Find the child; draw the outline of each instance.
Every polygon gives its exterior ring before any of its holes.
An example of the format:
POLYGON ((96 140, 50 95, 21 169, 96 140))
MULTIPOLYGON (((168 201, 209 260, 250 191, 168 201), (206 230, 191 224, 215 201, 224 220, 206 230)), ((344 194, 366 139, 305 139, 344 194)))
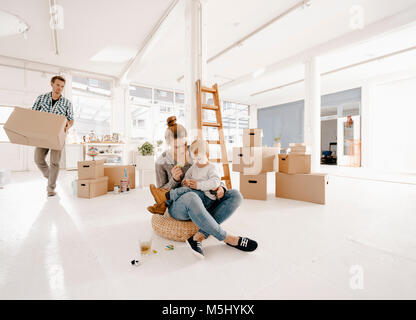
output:
POLYGON ((158 188, 154 185, 150 185, 151 192, 156 202, 156 205, 148 207, 149 212, 159 214, 164 214, 166 207, 170 206, 173 201, 175 201, 184 194, 188 192, 196 192, 204 203, 205 207, 209 208, 217 198, 215 189, 219 187, 221 181, 216 169, 215 165, 208 161, 209 153, 209 146, 207 142, 203 140, 195 140, 190 147, 190 152, 194 163, 186 172, 181 187, 169 190, 158 188))

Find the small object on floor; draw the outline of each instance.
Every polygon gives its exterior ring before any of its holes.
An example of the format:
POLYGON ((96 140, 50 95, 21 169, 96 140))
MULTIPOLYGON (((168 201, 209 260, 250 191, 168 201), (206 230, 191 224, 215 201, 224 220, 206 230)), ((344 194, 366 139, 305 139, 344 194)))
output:
POLYGON ((56 195, 57 193, 55 191, 51 191, 49 192, 48 190, 47 195, 49 197, 51 197, 56 195))
POLYGON ((153 249, 152 252, 155 254, 157 254, 157 251, 153 249))
POLYGON ((165 250, 174 250, 174 245, 172 244, 168 245, 165 247, 165 250))
POLYGON ((191 237, 187 239, 186 243, 188 247, 192 250, 193 254, 197 256, 197 257, 201 259, 204 258, 204 254, 202 248, 201 242, 196 241, 192 238, 194 237, 192 235, 191 237))
POLYGON ((240 237, 238 243, 239 244, 235 246, 227 243, 227 245, 246 252, 250 252, 256 250, 257 246, 258 246, 257 242, 246 237, 240 237))
POLYGON ((131 265, 135 266, 139 266, 140 265, 140 261, 138 260, 132 260, 131 263, 131 265))

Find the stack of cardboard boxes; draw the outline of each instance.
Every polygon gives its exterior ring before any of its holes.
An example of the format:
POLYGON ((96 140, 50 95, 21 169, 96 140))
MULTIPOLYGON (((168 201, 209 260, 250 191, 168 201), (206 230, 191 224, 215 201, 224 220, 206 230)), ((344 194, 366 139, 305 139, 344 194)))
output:
POLYGON ((239 147, 233 148, 232 170, 236 172, 240 172, 240 191, 244 198, 248 199, 265 200, 267 199, 267 172, 272 172, 276 171, 276 156, 279 152, 279 148, 262 147, 262 129, 243 129, 243 147, 239 147))
POLYGON ((107 193, 108 185, 108 177, 104 175, 104 164, 105 160, 97 160, 93 161, 78 161, 78 182, 77 193, 78 197, 83 198, 93 198, 107 193))
POLYGON ((303 144, 289 144, 291 150, 289 154, 279 154, 279 172, 276 172, 275 195, 278 197, 311 202, 322 204, 325 204, 326 187, 328 183, 327 174, 311 173, 311 158, 310 154, 306 154, 306 146, 303 144))
POLYGON ((78 184, 77 196, 83 198, 92 198, 106 194, 109 191, 113 191, 115 186, 120 186, 120 182, 127 174, 128 182, 128 189, 135 189, 135 173, 136 165, 110 165, 104 166, 105 160, 96 160, 94 161, 82 161, 78 162, 78 184))
POLYGON ((108 191, 112 191, 114 190, 114 186, 120 186, 120 182, 122 178, 124 178, 127 173, 129 189, 135 189, 135 177, 136 165, 106 165, 104 168, 104 175, 108 177, 108 191))

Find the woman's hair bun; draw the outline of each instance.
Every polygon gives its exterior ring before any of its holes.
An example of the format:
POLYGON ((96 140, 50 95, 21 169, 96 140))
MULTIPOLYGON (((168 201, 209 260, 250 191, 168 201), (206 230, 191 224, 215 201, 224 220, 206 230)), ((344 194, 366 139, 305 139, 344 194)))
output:
POLYGON ((176 125, 176 116, 172 116, 167 118, 167 123, 168 127, 172 127, 176 125))

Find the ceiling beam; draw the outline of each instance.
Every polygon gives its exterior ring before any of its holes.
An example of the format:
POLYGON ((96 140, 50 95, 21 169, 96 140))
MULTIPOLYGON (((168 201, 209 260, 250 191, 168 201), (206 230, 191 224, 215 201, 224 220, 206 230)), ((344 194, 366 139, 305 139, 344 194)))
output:
MULTIPOLYGON (((358 44, 380 35, 403 27, 416 21, 416 6, 413 6, 398 13, 373 23, 361 29, 356 30, 347 34, 303 51, 293 56, 276 62, 265 67, 264 73, 257 77, 256 80, 260 78, 274 73, 283 68, 299 63, 304 63, 308 58, 325 54, 335 50, 358 44)), ((225 83, 219 86, 223 90, 225 90, 249 81, 253 80, 253 74, 249 73, 231 81, 225 83)))
MULTIPOLYGON (((322 73, 321 72, 321 77, 325 76, 345 70, 366 64, 377 61, 383 60, 397 55, 416 50, 416 46, 412 46, 412 47, 397 51, 377 57, 369 59, 356 63, 348 65, 335 69, 322 73)), ((268 89, 262 91, 256 92, 250 95, 251 97, 259 95, 280 89, 300 83, 304 82, 305 78, 299 80, 288 83, 281 85, 268 89)))
POLYGON ((134 70, 137 65, 141 62, 144 56, 150 48, 154 42, 156 42, 161 31, 162 25, 164 24, 168 17, 179 1, 180 0, 172 0, 169 6, 162 16, 145 39, 142 46, 140 48, 133 59, 129 60, 125 67, 119 76, 120 82, 127 80, 132 70, 134 70))
POLYGON ((21 69, 38 72, 52 73, 57 73, 61 71, 70 71, 71 73, 75 73, 97 77, 100 79, 110 80, 114 81, 117 78, 109 74, 103 74, 90 71, 86 70, 76 69, 71 67, 59 65, 50 64, 37 61, 30 60, 13 57, 8 56, 0 55, 0 64, 2 66, 13 68, 21 69), (29 67, 28 64, 33 64, 55 69, 56 70, 46 70, 41 68, 29 67), (7 62, 13 62, 22 63, 22 65, 11 64, 7 62), (6 60, 4 63, 1 60, 6 60))
MULTIPOLYGON (((277 21, 281 19, 295 11, 301 8, 305 8, 310 6, 313 0, 301 0, 293 6, 276 16, 272 19, 267 22, 233 43, 214 55, 207 60, 207 64, 217 59, 229 51, 241 45, 250 38, 251 38, 277 21)), ((177 79, 178 82, 184 78, 184 74, 177 79)))

